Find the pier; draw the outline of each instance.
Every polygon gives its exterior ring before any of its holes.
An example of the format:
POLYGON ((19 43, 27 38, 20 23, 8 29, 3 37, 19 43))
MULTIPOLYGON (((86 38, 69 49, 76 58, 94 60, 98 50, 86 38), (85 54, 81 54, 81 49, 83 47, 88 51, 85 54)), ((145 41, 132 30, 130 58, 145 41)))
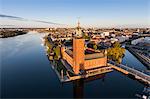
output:
POLYGON ((135 78, 136 79, 140 81, 142 81, 150 85, 150 76, 147 74, 143 72, 139 71, 135 69, 122 64, 116 64, 115 62, 111 61, 109 61, 108 64, 109 66, 116 70, 128 75, 129 74, 133 75, 135 78))

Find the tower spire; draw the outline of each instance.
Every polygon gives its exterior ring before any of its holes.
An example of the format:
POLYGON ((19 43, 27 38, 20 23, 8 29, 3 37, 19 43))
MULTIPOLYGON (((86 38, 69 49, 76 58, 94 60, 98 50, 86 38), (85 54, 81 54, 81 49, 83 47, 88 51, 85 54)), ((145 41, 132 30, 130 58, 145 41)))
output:
POLYGON ((79 16, 78 18, 78 24, 76 28, 76 37, 82 37, 82 31, 80 25, 79 16))
POLYGON ((80 28, 80 20, 79 22, 80 17, 78 17, 78 26, 76 27, 80 28))

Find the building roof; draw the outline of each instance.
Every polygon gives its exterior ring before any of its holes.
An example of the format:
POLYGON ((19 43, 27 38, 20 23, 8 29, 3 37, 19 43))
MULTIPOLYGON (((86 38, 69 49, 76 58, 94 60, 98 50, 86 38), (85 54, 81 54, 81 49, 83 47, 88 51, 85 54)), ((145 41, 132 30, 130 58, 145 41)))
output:
MULTIPOLYGON (((105 56, 104 53, 105 52, 95 52, 91 50, 87 49, 85 51, 85 60, 96 59, 97 58, 101 58, 105 56)), ((73 58, 73 49, 67 49, 65 52, 71 57, 73 58)))

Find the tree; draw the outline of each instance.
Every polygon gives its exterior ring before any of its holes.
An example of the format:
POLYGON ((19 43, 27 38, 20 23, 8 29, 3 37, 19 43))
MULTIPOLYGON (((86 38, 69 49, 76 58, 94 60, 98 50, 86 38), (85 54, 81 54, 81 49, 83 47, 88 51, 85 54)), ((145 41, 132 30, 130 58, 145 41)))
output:
POLYGON ((56 56, 58 60, 59 59, 61 55, 61 52, 59 51, 61 51, 59 46, 58 45, 55 49, 54 47, 55 58, 56 56))
POLYGON ((113 45, 113 47, 117 48, 115 47, 121 47, 121 44, 119 42, 115 42, 113 45))
POLYGON ((83 34, 83 38, 87 40, 90 40, 90 37, 84 33, 83 34))
POLYGON ((114 42, 113 48, 109 48, 107 51, 108 53, 107 54, 108 58, 119 63, 122 61, 120 61, 123 56, 124 56, 125 50, 125 49, 121 47, 120 43, 116 42, 115 44, 114 42))
POLYGON ((95 43, 93 46, 94 50, 97 50, 97 45, 95 43))
POLYGON ((52 52, 53 47, 47 40, 46 44, 48 48, 48 53, 52 52))
POLYGON ((50 54, 51 51, 48 47, 47 53, 50 54))

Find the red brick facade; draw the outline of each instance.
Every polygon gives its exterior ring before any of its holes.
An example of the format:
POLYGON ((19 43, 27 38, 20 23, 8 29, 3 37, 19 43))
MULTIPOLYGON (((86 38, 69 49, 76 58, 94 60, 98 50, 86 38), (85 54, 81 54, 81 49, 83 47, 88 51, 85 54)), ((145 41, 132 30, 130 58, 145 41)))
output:
POLYGON ((84 39, 78 39, 74 38, 73 41, 73 69, 76 75, 77 73, 78 75, 80 68, 80 67, 84 65, 84 57, 85 59, 84 50, 84 39))
POLYGON ((93 56, 97 55, 95 56, 99 55, 103 57, 95 57, 97 58, 91 57, 92 53, 91 55, 88 56, 88 54, 87 56, 84 53, 85 52, 84 45, 84 39, 74 38, 73 41, 73 50, 72 54, 74 55, 69 55, 67 52, 66 53, 64 48, 61 49, 62 53, 62 55, 63 59, 67 61, 73 68, 73 70, 75 74, 79 74, 80 70, 85 70, 89 69, 96 68, 103 66, 106 66, 107 62, 107 55, 104 54, 106 53, 102 53, 94 54, 93 55, 93 56), (88 57, 90 56, 90 58, 91 59, 85 59, 88 57))

